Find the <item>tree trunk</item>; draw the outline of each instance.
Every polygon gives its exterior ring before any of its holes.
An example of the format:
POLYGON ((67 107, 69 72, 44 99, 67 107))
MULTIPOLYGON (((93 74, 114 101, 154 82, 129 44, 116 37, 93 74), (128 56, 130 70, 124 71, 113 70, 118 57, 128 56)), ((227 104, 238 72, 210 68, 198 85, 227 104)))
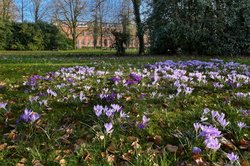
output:
POLYGON ((132 0, 134 10, 135 20, 136 25, 137 29, 137 35, 139 42, 139 55, 143 55, 145 52, 144 37, 144 33, 143 26, 141 21, 140 10, 140 5, 141 1, 139 0, 132 0))
POLYGON ((23 24, 24 21, 24 0, 22 0, 21 5, 21 18, 23 24))
POLYGON ((76 36, 76 28, 73 28, 72 39, 72 46, 74 50, 77 49, 76 44, 77 37, 76 36))

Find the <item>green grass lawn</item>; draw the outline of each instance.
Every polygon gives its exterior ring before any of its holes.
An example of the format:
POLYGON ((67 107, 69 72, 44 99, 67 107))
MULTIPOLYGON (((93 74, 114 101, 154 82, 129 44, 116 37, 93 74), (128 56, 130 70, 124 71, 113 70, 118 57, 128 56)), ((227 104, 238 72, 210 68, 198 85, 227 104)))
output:
MULTIPOLYGON (((124 87, 122 81, 116 85, 109 79, 115 76, 115 72, 122 72, 121 79, 127 80, 132 79, 131 73, 143 73, 145 65, 168 60, 178 61, 195 60, 210 61, 210 57, 184 56, 136 56, 135 51, 131 49, 131 56, 118 57, 114 56, 115 51, 105 50, 76 50, 78 51, 0 52, 0 102, 7 102, 6 110, 0 108, 0 129, 1 133, 0 154, 0 165, 14 165, 18 164, 33 165, 49 165, 95 165, 176 165, 186 163, 195 165, 199 159, 205 164, 222 164, 230 163, 225 154, 233 152, 239 156, 239 164, 250 160, 249 128, 237 129, 237 122, 241 121, 250 126, 249 116, 243 117, 238 110, 250 110, 250 101, 246 98, 235 99, 234 94, 238 92, 246 93, 250 92, 250 83, 245 84, 237 88, 227 84, 221 89, 213 88, 211 84, 206 85, 187 82, 186 84, 195 90, 189 95, 182 94, 173 98, 169 97, 178 91, 172 86, 173 82, 165 78, 152 85, 151 78, 154 74, 154 70, 148 70, 149 74, 140 81, 124 87), (227 143, 220 141, 222 147, 216 151, 211 150, 204 145, 204 139, 196 135, 193 124, 199 121, 205 108, 226 114, 226 120, 231 122, 226 128, 222 128, 209 117, 206 123, 210 123, 219 128, 227 143), (112 104, 119 104, 124 112, 129 115, 128 119, 119 117, 117 113, 111 119, 103 115, 98 118, 95 114, 93 109, 95 105, 110 106, 112 104), (53 76, 53 80, 39 80, 34 88, 23 84, 33 75, 45 76, 49 72, 61 72, 60 68, 65 68, 70 76, 57 77, 53 76), (70 70, 77 71, 79 69, 68 69, 77 66, 95 67, 95 75, 83 73, 85 77, 78 80, 70 80, 73 76, 70 70), (39 113, 41 117, 33 123, 17 122, 25 108, 30 109, 35 113, 39 113), (102 93, 112 95, 113 92, 123 94, 119 100, 101 100, 98 95, 102 93), (105 130, 104 123, 112 122, 114 131, 108 134, 105 130), (201 153, 192 153, 192 148, 196 146, 202 149, 201 153), (54 96, 43 95, 50 89, 58 94, 54 96), (144 115, 151 120, 142 125, 144 115), (81 102, 79 96, 82 92, 86 97, 81 102), (38 104, 43 100, 47 100, 47 104, 38 104), (36 101, 32 101, 36 95, 40 98, 36 101), (146 126, 139 128, 140 125, 146 126)), ((249 57, 223 58, 227 62, 232 61, 250 65, 249 57)), ((187 74, 199 69, 192 67, 187 69, 187 74)), ((226 77, 230 69, 222 73, 226 77)), ((163 77, 164 73, 159 72, 159 77, 163 77)))

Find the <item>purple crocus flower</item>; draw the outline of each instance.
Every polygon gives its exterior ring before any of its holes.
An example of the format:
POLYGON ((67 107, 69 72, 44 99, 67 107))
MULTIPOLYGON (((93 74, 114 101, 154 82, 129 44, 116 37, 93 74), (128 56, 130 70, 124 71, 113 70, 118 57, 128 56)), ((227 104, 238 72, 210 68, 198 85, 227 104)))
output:
POLYGON ((147 122, 148 123, 150 119, 148 118, 144 115, 143 116, 142 121, 138 126, 138 128, 143 129, 147 126, 147 122))
POLYGON ((201 126, 201 124, 199 123, 194 123, 193 125, 195 129, 196 133, 197 133, 201 126))
POLYGON ((47 93, 52 96, 56 97, 57 95, 57 93, 50 89, 47 89, 47 93))
POLYGON ((186 87, 184 88, 185 94, 191 94, 192 93, 194 89, 190 87, 186 87))
POLYGON ((33 96, 35 97, 30 97, 29 100, 32 104, 32 102, 37 102, 39 98, 39 96, 33 96))
POLYGON ((97 106, 94 106, 94 111, 97 117, 100 117, 102 113, 103 109, 103 106, 99 105, 95 105, 97 106))
POLYGON ((203 151, 198 147, 193 147, 192 152, 192 153, 197 154, 201 153, 203 151))
POLYGON ((131 73, 130 76, 131 79, 137 82, 140 82, 142 79, 143 78, 139 75, 134 73, 131 73))
POLYGON ((40 106, 44 105, 45 107, 47 104, 47 100, 42 100, 40 101, 39 102, 40 106))
POLYGON ((140 99, 144 99, 146 95, 147 94, 143 93, 140 95, 140 99))
POLYGON ((223 128, 224 128, 230 123, 224 119, 218 119, 218 121, 223 128))
POLYGON ((238 122, 237 124, 240 129, 241 131, 242 129, 242 128, 246 127, 246 124, 243 122, 238 122))
POLYGON ((216 138, 208 137, 210 138, 205 139, 205 141, 204 141, 206 145, 207 148, 214 150, 218 150, 220 148, 221 144, 220 144, 218 139, 216 138))
POLYGON ((120 113, 120 118, 129 118, 129 115, 128 115, 121 110, 120 113))
POLYGON ((0 102, 0 110, 2 108, 6 110, 7 103, 4 103, 0 102))
POLYGON ((211 111, 212 118, 215 119, 219 114, 217 111, 211 111))
POLYGON ((113 125, 110 121, 110 123, 105 123, 104 126, 107 134, 108 134, 112 133, 113 129, 113 125))
POLYGON ((122 98, 122 94, 117 93, 117 96, 116 96, 118 100, 122 98))
POLYGON ((126 80, 124 85, 126 86, 136 84, 139 82, 129 79, 126 80))
POLYGON ((86 98, 82 91, 81 90, 79 98, 81 102, 86 99, 86 98))
POLYGON ((142 120, 144 124, 147 124, 148 123, 150 119, 148 118, 147 118, 144 114, 142 120))
POLYGON ((38 113, 37 113, 27 109, 25 109, 24 112, 20 117, 19 121, 18 122, 21 120, 27 123, 30 122, 34 122, 41 117, 40 116, 38 113))
POLYGON ((29 118, 31 122, 34 122, 40 118, 40 115, 38 113, 35 112, 31 113, 31 114, 29 118))
POLYGON ((32 113, 32 111, 27 109, 25 109, 23 114, 20 116, 20 120, 21 120, 27 123, 30 121, 30 116, 32 113))
POLYGON ((202 125, 201 127, 201 131, 200 135, 206 138, 213 138, 220 137, 221 131, 220 131, 216 128, 211 125, 210 126, 202 125))
POLYGON ((116 95, 113 91, 111 94, 101 94, 100 97, 102 99, 107 101, 105 102, 109 102, 109 103, 115 100, 116 99, 116 95))
POLYGON ((113 116, 115 112, 115 110, 113 109, 109 109, 105 111, 106 116, 110 117, 109 118, 113 116))
POLYGON ((67 78, 67 80, 70 84, 71 83, 75 82, 74 78, 67 78))
POLYGON ((111 104, 112 109, 113 109, 117 112, 121 111, 122 109, 123 108, 119 105, 117 104, 111 104))
POLYGON ((233 163, 239 159, 239 157, 236 153, 235 155, 232 151, 232 153, 227 153, 227 158, 233 163))
POLYGON ((211 111, 207 108, 205 108, 203 112, 203 114, 207 114, 211 111))
POLYGON ((230 122, 227 122, 225 118, 225 114, 224 113, 220 113, 222 114, 219 114, 216 116, 217 120, 224 129, 229 123, 230 122))
POLYGON ((249 116, 250 114, 250 110, 241 110, 240 112, 245 116, 249 116))
POLYGON ((121 78, 116 76, 116 77, 109 78, 111 79, 109 80, 113 82, 117 85, 121 80, 121 78))

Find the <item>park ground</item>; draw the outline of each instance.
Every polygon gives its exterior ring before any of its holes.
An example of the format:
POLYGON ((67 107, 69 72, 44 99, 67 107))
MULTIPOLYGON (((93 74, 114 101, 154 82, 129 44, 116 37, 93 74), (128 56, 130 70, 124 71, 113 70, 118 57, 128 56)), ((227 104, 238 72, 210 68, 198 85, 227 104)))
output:
MULTIPOLYGON (((115 71, 123 71, 123 79, 134 79, 130 72, 139 73, 144 69, 145 65, 170 60, 175 62, 196 60, 210 62, 213 57, 193 56, 154 55, 137 56, 135 50, 129 50, 129 55, 120 57, 115 56, 115 51, 111 50, 91 50, 63 51, 42 51, 38 52, 26 51, 21 52, 9 51, 0 52, 0 103, 8 103, 5 108, 1 110, 0 135, 0 165, 101 165, 167 165, 196 164, 200 162, 204 164, 249 164, 250 157, 249 128, 244 128, 241 133, 236 130, 237 122, 244 122, 246 126, 250 125, 250 116, 240 116, 240 111, 250 109, 249 99, 235 99, 233 95, 240 92, 245 94, 249 93, 249 82, 237 88, 226 85, 221 89, 214 89, 210 86, 190 85, 195 90, 190 94, 177 96, 173 98, 167 96, 176 92, 168 87, 172 82, 161 81, 156 85, 146 89, 143 84, 152 81, 145 76, 134 85, 124 87, 119 84, 115 86, 110 80, 114 75, 115 71), (77 89, 71 88, 48 97, 48 104, 43 107, 31 102, 32 97, 41 92, 45 92, 62 82, 53 82, 39 81, 35 90, 26 84, 30 77, 35 75, 48 76, 50 72, 60 71, 61 68, 73 68, 77 66, 95 67, 96 71, 104 71, 105 75, 95 76, 86 75, 86 79, 82 83, 78 81, 77 89), (207 122, 220 130, 224 139, 223 143, 220 139, 221 148, 215 152, 204 145, 202 136, 195 136, 195 130, 193 126, 195 122, 203 123, 200 119, 206 109, 218 111, 218 116, 224 114, 229 123, 228 128, 221 128, 219 121, 214 124, 209 116, 207 122), (94 105, 111 106, 111 104, 117 104, 121 106, 123 111, 129 116, 128 120, 117 117, 111 120, 106 117, 99 117, 94 110, 94 105), (105 88, 110 96, 112 91, 119 91, 124 95, 120 100, 108 101, 102 101, 96 95, 102 93, 105 88), (26 108, 31 110, 35 113, 39 113, 39 118, 30 123, 20 117, 26 108), (83 92, 86 96, 86 101, 61 100, 66 97, 70 98, 73 93, 83 92), (240 158, 234 163, 226 156, 232 152, 240 158), (103 126, 111 121, 113 122, 112 131, 103 126), (198 147, 202 151, 194 152, 194 147, 198 147), (91 86, 90 90, 86 90, 85 86, 91 86)), ((225 63, 233 61, 240 64, 250 65, 250 57, 219 57, 225 63)), ((188 72, 196 69, 191 67, 188 72)), ((66 81, 62 79, 57 81, 66 81)))

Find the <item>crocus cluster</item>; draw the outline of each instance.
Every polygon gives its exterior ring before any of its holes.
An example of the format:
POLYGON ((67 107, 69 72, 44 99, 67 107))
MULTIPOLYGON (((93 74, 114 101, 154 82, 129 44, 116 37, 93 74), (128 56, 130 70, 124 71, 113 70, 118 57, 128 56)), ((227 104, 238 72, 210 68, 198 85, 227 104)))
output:
POLYGON ((224 129, 229 123, 225 118, 225 114, 223 113, 220 114, 219 112, 215 111, 211 111, 212 118, 218 122, 224 129))
MULTIPOLYGON (((208 149, 217 150, 220 148, 221 144, 219 140, 219 139, 221 136, 221 131, 219 131, 219 129, 210 124, 211 125, 207 125, 199 123, 194 123, 194 127, 196 132, 198 133, 199 131, 199 136, 202 136, 204 139, 204 143, 208 149)), ((211 115, 214 120, 216 118, 219 123, 224 127, 229 123, 224 119, 225 115, 223 113, 221 114, 220 114, 216 111, 212 111, 211 110, 211 115)), ((206 116, 210 111, 208 108, 205 108, 203 112, 203 118, 201 119, 205 119, 204 116, 206 116)))
MULTIPOLYGON (((43 76, 35 75, 30 77, 25 84, 31 88, 27 91, 35 94, 30 95, 29 104, 38 104, 35 106, 53 107, 52 103, 57 102, 71 104, 73 108, 76 104, 78 109, 83 103, 88 107, 92 103, 98 103, 91 108, 96 117, 99 121, 106 134, 112 134, 116 125, 122 126, 122 123, 131 120, 131 124, 140 129, 145 129, 151 120, 146 115, 151 112, 146 112, 135 114, 127 114, 126 102, 140 99, 140 102, 146 102, 151 99, 162 102, 163 100, 170 103, 176 99, 188 97, 194 93, 198 96, 206 95, 211 90, 216 93, 225 91, 233 94, 233 99, 245 100, 250 100, 250 92, 238 92, 250 85, 250 74, 248 66, 232 62, 227 62, 217 59, 213 59, 209 62, 195 60, 174 62, 170 60, 153 64, 149 64, 142 68, 136 68, 127 63, 127 69, 122 65, 115 71, 106 70, 111 64, 96 67, 79 66, 62 68, 52 73, 48 73, 43 76)), ((229 114, 225 111, 221 112, 207 109, 203 111, 200 121, 194 124, 197 137, 202 139, 205 147, 214 151, 220 149, 222 143, 221 139, 225 132, 230 129, 230 125, 235 125, 239 131, 243 132, 247 128, 247 124, 241 120, 234 122, 229 122, 229 114)), ((19 120, 28 123, 33 122, 40 118, 39 114, 30 110, 25 109, 19 120)), ((232 152, 225 155, 233 164, 239 157, 232 152)), ((201 148, 197 147, 193 147, 192 154, 198 154, 202 152, 201 148)), ((242 110, 240 115, 249 116, 250 110, 242 110)), ((6 103, 0 103, 0 108, 6 109, 6 103)), ((27 107, 31 109, 37 107, 27 107)), ((96 62, 91 64, 97 65, 96 62)))
POLYGON ((135 73, 131 73, 129 76, 129 79, 127 79, 125 85, 128 85, 126 86, 130 85, 134 85, 135 83, 135 85, 141 82, 142 78, 142 76, 139 76, 141 75, 135 73))
POLYGON ((218 130, 218 129, 211 125, 207 126, 208 125, 201 125, 200 128, 200 134, 205 140, 204 142, 207 148, 215 150, 218 150, 220 148, 221 144, 222 143, 220 143, 218 138, 221 137, 221 131, 218 130))
MULTIPOLYGON (((123 111, 122 106, 121 106, 117 104, 112 104, 108 107, 109 106, 95 105, 93 109, 96 116, 99 118, 103 115, 109 118, 113 121, 115 121, 114 116, 116 115, 114 114, 119 114, 119 117, 122 118, 129 118, 129 116, 123 111)), ((104 125, 106 133, 108 134, 112 133, 113 129, 113 125, 112 122, 108 122, 110 123, 105 123, 104 125)))
POLYGON ((111 104, 111 106, 110 107, 106 106, 99 105, 95 105, 94 108, 93 107, 96 116, 99 117, 102 115, 106 115, 107 117, 111 118, 117 113, 119 113, 121 118, 129 117, 128 116, 127 114, 123 112, 123 110, 121 106, 117 104, 111 104))
POLYGON ((121 80, 122 79, 118 76, 113 76, 115 77, 110 78, 110 81, 114 83, 115 85, 119 85, 118 84, 121 80))
POLYGON ((34 112, 31 110, 25 109, 23 113, 20 117, 18 121, 22 121, 27 123, 31 122, 32 123, 39 119, 40 117, 40 115, 38 113, 34 112))
MULTIPOLYGON (((216 151, 221 148, 221 138, 223 134, 216 126, 222 127, 223 129, 231 123, 225 119, 225 115, 224 113, 220 113, 217 111, 211 110, 207 108, 205 108, 202 114, 201 122, 195 123, 193 125, 198 137, 203 137, 204 139, 204 143, 206 147, 207 148, 216 151), (213 125, 208 122, 209 119, 211 119, 211 121, 213 124, 213 125)), ((239 156, 236 154, 232 152, 231 153, 227 153, 226 156, 230 161, 231 164, 235 162, 239 159, 239 156)), ((237 127, 238 125, 240 131, 244 128, 248 127, 247 126, 246 123, 239 121, 237 123, 237 127)), ((193 149, 193 153, 198 153, 200 152, 199 148, 195 147, 193 149)))

